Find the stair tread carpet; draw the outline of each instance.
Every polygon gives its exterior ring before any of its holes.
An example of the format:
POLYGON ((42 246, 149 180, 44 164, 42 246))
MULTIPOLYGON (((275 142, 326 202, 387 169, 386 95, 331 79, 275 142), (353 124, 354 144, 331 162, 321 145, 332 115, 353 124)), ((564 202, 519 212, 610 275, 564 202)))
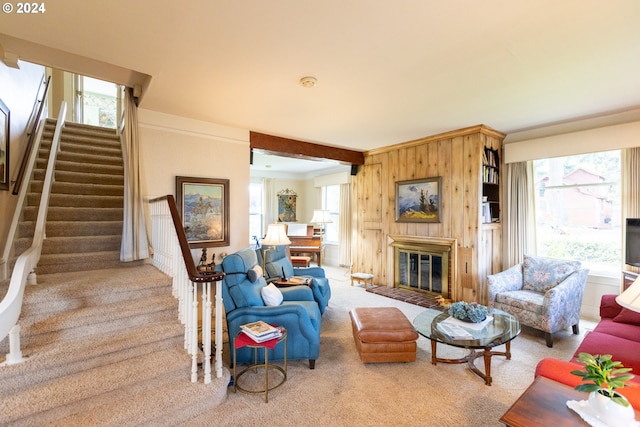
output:
MULTIPOLYGON (((24 363, 0 367, 0 424, 18 426, 45 425, 63 426, 76 425, 114 426, 153 425, 174 425, 187 422, 201 413, 214 409, 226 399, 229 372, 226 368, 221 379, 213 376, 211 384, 191 383, 191 358, 184 349, 184 328, 178 320, 177 300, 172 296, 172 279, 149 264, 138 267, 95 271, 38 275, 39 284, 25 288, 24 304, 20 322, 21 328, 22 353, 29 358, 24 363), (167 410, 172 414, 170 420, 162 416, 167 410)), ((0 352, 8 350, 6 343, 0 341, 0 352)), ((6 292, 7 282, 0 285, 0 292, 6 292)))

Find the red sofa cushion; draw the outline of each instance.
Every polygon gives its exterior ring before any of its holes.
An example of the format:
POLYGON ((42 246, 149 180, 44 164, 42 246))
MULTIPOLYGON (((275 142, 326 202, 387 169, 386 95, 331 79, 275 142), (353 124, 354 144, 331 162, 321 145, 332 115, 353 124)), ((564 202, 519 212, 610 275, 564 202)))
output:
POLYGON ((603 319, 612 319, 618 315, 621 312, 622 308, 615 300, 617 295, 610 294, 606 294, 601 296, 600 313, 600 317, 603 319))
MULTIPOLYGON (((571 374, 571 370, 584 370, 584 365, 580 363, 564 361, 556 358, 545 358, 540 361, 536 367, 535 373, 535 377, 543 376, 567 385, 573 387, 582 383, 581 377, 571 374)), ((616 390, 626 397, 634 408, 640 409, 640 378, 636 376, 631 380, 627 382, 627 386, 616 390)))
MULTIPOLYGON (((585 352, 593 355, 600 354, 612 354, 614 361, 620 361, 625 367, 632 368, 632 374, 636 375, 640 375, 640 342, 628 340, 617 336, 597 331, 594 331, 587 334, 576 351, 572 360, 575 361, 580 352, 585 352)), ((622 324, 615 324, 619 326, 625 326, 622 324)))
POLYGON ((640 326, 640 313, 636 312, 623 308, 617 316, 613 318, 613 322, 628 324, 640 326))
MULTIPOLYGON (((596 327, 593 332, 605 334, 635 342, 640 342, 640 327, 630 324, 616 322, 611 319, 602 319, 596 327)), ((640 359, 640 353, 636 357, 640 359)), ((619 349, 615 348, 616 352, 619 349)), ((609 350, 610 352, 614 350, 609 350)))

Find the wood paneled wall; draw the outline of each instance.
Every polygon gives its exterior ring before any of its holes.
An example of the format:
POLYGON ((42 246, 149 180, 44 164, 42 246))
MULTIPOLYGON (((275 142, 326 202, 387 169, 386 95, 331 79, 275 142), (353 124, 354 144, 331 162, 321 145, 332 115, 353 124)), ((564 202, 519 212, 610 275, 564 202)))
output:
POLYGON ((457 239, 457 248, 463 248, 459 258, 457 280, 452 289, 452 298, 457 299, 483 301, 485 276, 500 269, 500 224, 482 225, 481 213, 482 183, 482 151, 485 146, 500 149, 505 135, 485 126, 480 125, 376 150, 365 153, 365 162, 353 181, 355 206, 353 222, 357 231, 352 253, 353 271, 365 272, 374 274, 376 283, 394 287, 394 274, 393 251, 389 244, 389 235, 447 238, 457 239), (441 223, 401 223, 395 221, 395 187, 397 181, 442 176, 441 223), (459 266, 462 262, 466 263, 462 271, 459 266), (492 230, 487 237, 486 229, 492 230))

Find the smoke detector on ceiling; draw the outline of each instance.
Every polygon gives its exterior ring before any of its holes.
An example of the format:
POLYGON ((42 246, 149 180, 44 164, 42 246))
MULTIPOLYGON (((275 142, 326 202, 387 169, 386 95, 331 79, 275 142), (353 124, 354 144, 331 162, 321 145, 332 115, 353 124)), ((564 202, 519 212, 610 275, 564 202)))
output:
POLYGON ((303 87, 307 88, 311 88, 313 87, 317 84, 317 80, 315 77, 309 76, 305 76, 307 77, 303 77, 300 79, 300 83, 303 87))

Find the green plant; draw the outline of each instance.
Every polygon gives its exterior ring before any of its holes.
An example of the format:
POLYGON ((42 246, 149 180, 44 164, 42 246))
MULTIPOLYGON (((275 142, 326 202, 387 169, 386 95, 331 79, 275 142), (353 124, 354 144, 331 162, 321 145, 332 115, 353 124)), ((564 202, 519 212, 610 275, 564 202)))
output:
POLYGON ((626 382, 635 376, 629 373, 632 369, 623 367, 622 363, 618 361, 612 361, 612 355, 592 355, 588 353, 580 353, 577 360, 585 365, 585 370, 575 370, 570 373, 582 377, 582 381, 591 381, 594 383, 582 384, 575 387, 576 390, 584 392, 597 392, 608 397, 613 401, 623 406, 629 406, 628 401, 614 390, 626 386, 626 382))

